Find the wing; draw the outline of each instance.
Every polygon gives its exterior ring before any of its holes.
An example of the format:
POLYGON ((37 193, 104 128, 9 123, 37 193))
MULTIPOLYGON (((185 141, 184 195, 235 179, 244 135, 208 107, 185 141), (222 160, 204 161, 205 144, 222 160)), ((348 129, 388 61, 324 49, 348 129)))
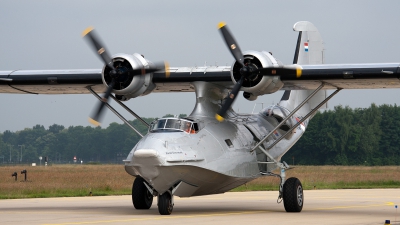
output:
POLYGON ((102 82, 101 74, 101 70, 19 70, 15 71, 0 71, 0 93, 16 93, 21 94, 25 93, 34 94, 83 94, 90 93, 86 87, 91 86, 95 90, 99 92, 104 92, 105 88, 102 82))
POLYGON ((285 86, 281 89, 288 90, 315 90, 322 82, 325 83, 324 89, 335 89, 339 88, 344 89, 368 89, 391 88, 400 88, 399 73, 399 63, 381 63, 379 64, 332 64, 310 65, 305 65, 299 66, 302 68, 300 73, 286 76, 280 76, 285 86))
MULTIPOLYGON (((25 93, 34 94, 87 94, 91 93, 87 89, 89 86, 98 93, 104 93, 106 88, 102 80, 102 69, 88 69, 86 70, 27 70, 5 71, 0 71, 0 93, 16 93, 21 94, 25 93)), ((225 66, 221 67, 188 67, 170 68, 168 79, 165 72, 155 72, 152 77, 152 81, 157 87, 152 91, 157 92, 193 92, 194 90, 190 84, 195 81, 201 81, 218 83, 221 85, 229 87, 233 85, 230 73, 230 67, 225 66)))
MULTIPOLYGON (((284 84, 282 90, 315 90, 323 81, 325 84, 324 89, 368 89, 391 88, 400 88, 399 71, 400 63, 382 63, 380 64, 332 64, 310 65, 302 65, 301 76, 295 73, 286 75, 280 78, 284 84)), ((103 93, 106 88, 102 81, 100 69, 86 70, 34 70, 0 71, 0 93, 9 93, 54 94, 88 94, 87 86, 91 86, 97 93, 103 93)), ((194 91, 190 84, 196 81, 214 82, 230 89, 233 85, 229 67, 206 67, 192 68, 186 67, 170 68, 170 75, 167 79, 164 72, 155 72, 152 79, 156 87, 153 92, 190 92, 194 91)))
MULTIPOLYGON (((294 24, 294 31, 300 31, 293 65, 288 66, 292 70, 278 70, 282 67, 272 55, 264 52, 251 55, 246 58, 250 63, 259 56, 264 57, 263 63, 270 69, 262 71, 273 74, 274 79, 263 79, 268 76, 255 76, 254 83, 259 83, 256 92, 247 91, 257 95, 271 93, 280 89, 285 90, 315 90, 321 83, 325 84, 324 89, 361 89, 400 88, 399 73, 399 63, 361 64, 323 64, 323 47, 322 40, 317 29, 310 22, 302 21, 294 24), (270 91, 263 91, 270 82, 262 82, 272 80, 275 85, 270 91), (286 74, 278 74, 282 71, 286 74)), ((105 78, 101 69, 89 69, 87 70, 30 70, 0 71, 0 93, 61 94, 82 94, 91 93, 87 90, 89 86, 98 93, 104 93, 110 82, 110 74, 105 78), (108 83, 103 81, 108 79, 108 83)), ((240 68, 234 64, 233 68, 225 66, 199 67, 182 67, 170 68, 163 72, 156 72, 146 75, 145 79, 131 77, 129 83, 123 76, 116 80, 120 83, 115 93, 121 95, 118 90, 129 89, 126 94, 130 97, 135 97, 153 92, 194 92, 191 83, 198 81, 212 82, 228 89, 232 88, 238 80, 231 81, 240 68)), ((138 54, 129 55, 120 54, 115 57, 118 58, 114 63, 118 66, 122 59, 130 63, 131 68, 147 68, 149 62, 138 54)), ((249 79, 250 85, 254 80, 249 79)), ((255 63, 256 66, 261 66, 255 63)))

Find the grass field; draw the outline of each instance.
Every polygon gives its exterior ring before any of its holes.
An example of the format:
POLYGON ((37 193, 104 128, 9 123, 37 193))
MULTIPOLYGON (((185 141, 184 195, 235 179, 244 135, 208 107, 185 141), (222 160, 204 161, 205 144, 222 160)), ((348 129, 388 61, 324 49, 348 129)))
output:
MULTIPOLYGON (((0 167, 0 199, 21 198, 52 197, 87 196, 91 193, 95 196, 102 195, 119 195, 130 194, 132 185, 134 178, 125 172, 123 165, 54 165, 46 167, 34 167, 22 166, 0 167), (23 182, 25 176, 19 172, 24 169, 27 169, 27 182, 23 182), (18 181, 14 181, 14 177, 10 175, 15 172, 18 172, 18 181)), ((353 166, 299 166, 291 170, 287 171, 287 178, 292 177, 296 177, 300 179, 303 185, 304 189, 331 189, 354 188, 400 188, 400 166, 395 166, 375 167, 353 166)), ((262 177, 237 188, 232 191, 248 191, 271 190, 278 190, 279 182, 279 178, 271 177, 262 177)))
POLYGON ((125 172, 123 165, 54 165, 46 167, 21 167, 17 166, 9 167, 0 167, 0 199, 9 198, 26 198, 49 197, 88 196, 91 191, 93 195, 113 195, 130 194, 134 178, 125 172), (22 182, 24 179, 23 174, 19 173, 25 168, 27 171, 27 182, 22 182), (14 171, 18 173, 18 180, 17 183, 11 175, 14 171))
MULTIPOLYGON (((295 166, 295 168, 287 171, 286 174, 286 178, 293 177, 299 178, 302 183, 304 189, 308 190, 315 189, 344 189, 367 188, 400 188, 400 166, 379 166, 375 167, 359 166, 295 166)), ((280 179, 273 177, 261 177, 246 184, 234 189, 234 191, 278 190, 280 179)))

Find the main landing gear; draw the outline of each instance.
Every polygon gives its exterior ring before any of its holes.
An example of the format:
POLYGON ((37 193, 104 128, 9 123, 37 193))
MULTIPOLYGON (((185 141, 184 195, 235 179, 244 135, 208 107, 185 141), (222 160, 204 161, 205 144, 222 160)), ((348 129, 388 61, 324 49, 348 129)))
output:
POLYGON ((281 174, 279 175, 274 174, 274 175, 279 177, 281 181, 279 192, 278 203, 280 203, 283 198, 284 206, 286 212, 301 212, 303 207, 304 200, 303 189, 302 185, 299 179, 294 177, 292 177, 286 180, 286 170, 290 168, 289 167, 286 163, 287 162, 284 162, 278 166, 281 166, 281 174))
POLYGON ((290 177, 292 178, 287 179, 283 186, 282 194, 284 205, 286 212, 301 212, 303 207, 304 199, 302 184, 301 184, 300 180, 294 177, 290 177))
POLYGON ((280 178, 280 182, 279 195, 277 202, 280 203, 283 201, 286 212, 301 212, 303 207, 304 201, 303 188, 301 183, 298 178, 292 177, 286 180, 286 171, 290 167, 284 162, 282 163, 277 163, 280 168, 281 166, 281 174, 279 175, 274 173, 268 172, 263 172, 260 174, 264 175, 278 177, 280 178))
POLYGON ((172 192, 168 191, 160 195, 147 184, 145 180, 141 176, 137 176, 134 181, 132 189, 132 201, 135 208, 140 210, 143 209, 149 209, 152 205, 154 196, 158 196, 158 210, 161 215, 169 215, 172 213, 174 204, 173 201, 173 197, 172 192))

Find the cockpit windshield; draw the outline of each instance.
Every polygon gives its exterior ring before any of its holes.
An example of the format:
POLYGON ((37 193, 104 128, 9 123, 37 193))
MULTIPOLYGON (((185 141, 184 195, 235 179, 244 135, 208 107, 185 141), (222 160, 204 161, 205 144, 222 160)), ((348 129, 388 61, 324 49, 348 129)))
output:
POLYGON ((149 131, 153 133, 158 132, 184 132, 192 134, 196 133, 198 131, 198 127, 197 124, 191 121, 185 119, 177 118, 162 118, 152 122, 150 126, 150 130, 149 131))

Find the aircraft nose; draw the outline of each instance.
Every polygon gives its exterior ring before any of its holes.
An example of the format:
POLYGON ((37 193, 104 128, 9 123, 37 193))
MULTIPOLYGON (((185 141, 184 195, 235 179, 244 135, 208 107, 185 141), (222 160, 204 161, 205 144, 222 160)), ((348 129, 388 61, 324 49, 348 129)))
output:
POLYGON ((159 166, 164 165, 165 161, 160 155, 158 151, 154 149, 138 149, 134 152, 133 156, 132 161, 140 176, 149 180, 152 180, 159 176, 159 166))

